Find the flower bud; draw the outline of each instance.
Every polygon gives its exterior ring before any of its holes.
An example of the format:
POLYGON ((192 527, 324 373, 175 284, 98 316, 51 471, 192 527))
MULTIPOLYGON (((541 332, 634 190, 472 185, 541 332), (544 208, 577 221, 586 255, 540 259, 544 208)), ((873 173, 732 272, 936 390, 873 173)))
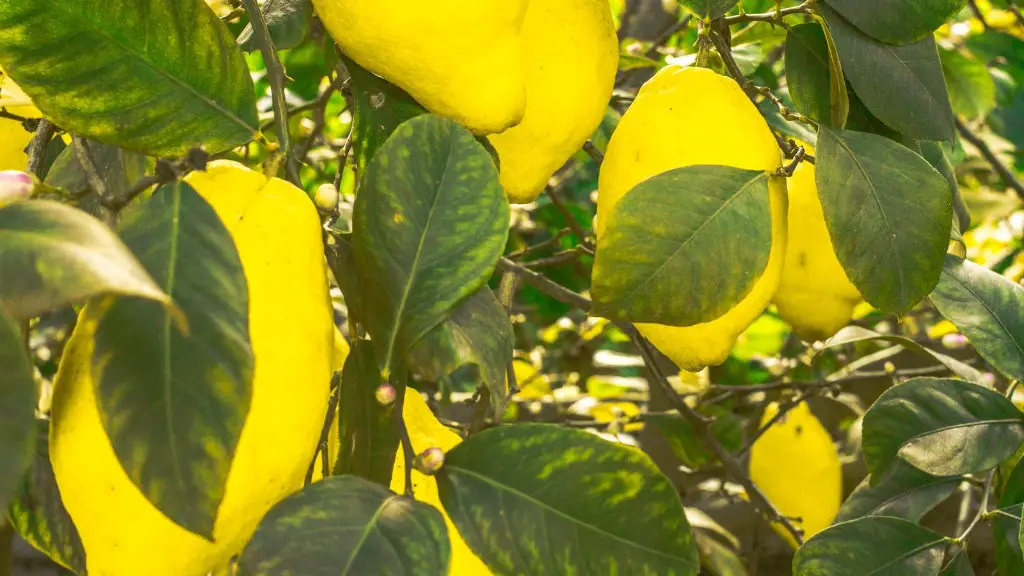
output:
POLYGON ((29 198, 40 182, 34 175, 24 172, 12 170, 0 171, 0 206, 29 198))
POLYGON ((957 333, 951 333, 943 336, 942 339, 942 343, 945 348, 952 349, 960 349, 965 347, 968 343, 968 339, 963 334, 957 333))
POLYGON ((315 204, 319 212, 326 214, 330 214, 337 210, 340 199, 340 195, 337 187, 330 183, 326 183, 318 187, 314 197, 315 204))
POLYGON ((443 467, 445 459, 445 454, 439 447, 431 447, 418 455, 414 461, 414 468, 418 471, 426 475, 434 475, 443 467))
POLYGON ((395 388, 388 384, 382 384, 375 390, 375 397, 378 403, 386 407, 391 405, 395 402, 396 394, 395 388))

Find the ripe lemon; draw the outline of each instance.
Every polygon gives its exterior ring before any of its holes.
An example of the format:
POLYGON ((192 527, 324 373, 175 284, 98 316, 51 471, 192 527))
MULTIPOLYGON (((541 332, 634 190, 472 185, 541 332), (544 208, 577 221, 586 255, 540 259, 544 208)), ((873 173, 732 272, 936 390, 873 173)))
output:
POLYGON ((340 47, 361 66, 402 88, 431 112, 454 119, 478 135, 500 132, 522 121, 526 105, 524 55, 521 32, 529 0, 437 0, 430 2, 415 0, 314 0, 314 5, 323 23, 340 47))
MULTIPOLYGON (((437 447, 447 452, 461 442, 461 438, 438 421, 421 395, 410 388, 405 395, 403 417, 414 451, 418 454, 432 447, 437 447)), ((440 502, 436 480, 413 469, 412 475, 415 498, 437 508, 443 514, 448 530, 452 553, 450 575, 455 576, 488 576, 492 574, 488 567, 476 556, 462 538, 440 502)), ((405 485, 404 451, 399 446, 392 475, 391 490, 399 494, 404 493, 405 485)))
MULTIPOLYGON (((781 514, 792 519, 795 526, 803 530, 804 540, 808 539, 831 524, 839 510, 842 498, 842 472, 838 454, 831 437, 819 420, 814 416, 806 402, 802 402, 769 428, 751 447, 749 467, 750 477, 781 514)), ((778 414, 779 406, 773 402, 766 409, 761 422, 762 427, 778 414)), ((784 528, 773 526, 796 549, 796 543, 784 528)))
POLYGON ((849 323, 856 307, 862 298, 858 290, 850 281, 835 254, 816 189, 814 165, 804 162, 799 165, 789 183, 789 223, 788 244, 781 282, 774 299, 780 317, 793 327, 798 336, 808 341, 825 340, 849 323))
MULTIPOLYGON (((28 156, 24 153, 26 149, 33 135, 25 129, 19 121, 0 117, 0 170, 25 170, 28 163, 28 156)), ((10 78, 0 71, 0 108, 4 108, 10 113, 27 118, 38 118, 42 115, 33 105, 31 100, 10 78)))
POLYGON ((90 377, 90 364, 97 318, 87 306, 70 340, 56 380, 50 440, 51 458, 61 496, 83 540, 90 576, 204 576, 241 550, 270 506, 301 487, 319 437, 327 407, 333 347, 332 319, 318 213, 304 192, 282 180, 269 180, 235 162, 212 162, 206 172, 193 172, 186 180, 211 204, 233 237, 249 284, 250 334, 256 363, 251 406, 241 435, 214 530, 213 544, 173 523, 148 502, 123 471, 101 423, 90 377))
POLYGON ((530 203, 543 191, 550 177, 578 151, 600 124, 608 107, 618 66, 618 42, 608 0, 550 0, 531 2, 523 29, 526 57, 526 112, 520 125, 488 138, 500 157, 502 184, 512 203, 530 203))
MULTIPOLYGON (((782 154, 767 124, 736 82, 707 69, 672 66, 664 68, 643 86, 628 111, 624 114, 609 143, 600 173, 596 226, 597 235, 601 234, 616 203, 630 190, 645 179, 676 168, 693 165, 722 165, 751 170, 776 171, 782 164, 782 154)), ((693 372, 724 362, 737 337, 764 311, 779 285, 786 247, 787 221, 786 179, 772 176, 769 183, 772 224, 772 246, 767 268, 746 297, 727 313, 711 321, 687 327, 675 327, 656 324, 638 324, 639 331, 682 369, 693 372)))

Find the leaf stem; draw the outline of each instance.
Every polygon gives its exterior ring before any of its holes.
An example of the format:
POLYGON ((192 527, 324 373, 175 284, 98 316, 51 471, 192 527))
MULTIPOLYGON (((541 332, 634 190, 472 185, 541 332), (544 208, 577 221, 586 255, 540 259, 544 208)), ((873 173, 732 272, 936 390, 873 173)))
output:
POLYGON ((44 166, 47 148, 49 143, 56 131, 56 126, 50 121, 44 118, 39 120, 35 133, 26 150, 29 159, 27 169, 27 171, 34 174, 42 180, 43 175, 42 170, 44 166))
POLYGON ((419 393, 414 390, 405 389, 397 400, 394 406, 394 422, 399 435, 403 453, 404 463, 404 495, 415 499, 412 477, 412 473, 414 462, 416 456, 407 427, 404 421, 404 409, 405 395, 409 393, 419 393))

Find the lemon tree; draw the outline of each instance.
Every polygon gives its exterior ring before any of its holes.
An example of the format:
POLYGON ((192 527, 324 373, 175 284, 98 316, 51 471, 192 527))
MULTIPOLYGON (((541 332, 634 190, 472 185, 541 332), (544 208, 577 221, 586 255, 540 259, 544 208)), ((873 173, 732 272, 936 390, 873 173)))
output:
POLYGON ((1024 15, 1013 0, 263 0, 138 0, 127 2, 0 1, 0 510, 0 574, 9 574, 27 544, 74 574, 95 576, 388 575, 807 575, 1024 573, 1024 287, 1024 15))

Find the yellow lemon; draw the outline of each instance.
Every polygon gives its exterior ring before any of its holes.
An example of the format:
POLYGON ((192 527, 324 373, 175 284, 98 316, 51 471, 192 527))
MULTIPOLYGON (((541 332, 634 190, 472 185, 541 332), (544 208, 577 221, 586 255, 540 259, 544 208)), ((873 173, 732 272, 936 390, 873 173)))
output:
MULTIPOLYGON (((664 68, 643 86, 628 111, 624 114, 609 143, 600 174, 596 226, 597 235, 601 235, 616 203, 630 190, 645 179, 676 168, 694 165, 723 165, 750 170, 776 171, 782 164, 781 152, 767 124, 736 82, 707 69, 672 66, 664 68)), ((773 176, 769 182, 772 225, 772 246, 767 268, 746 297, 732 309, 714 320, 688 327, 676 327, 657 324, 638 324, 639 331, 682 369, 693 372, 724 362, 737 337, 764 311, 779 285, 786 247, 787 200, 785 179, 773 176)))
MULTIPOLYGON (((794 525, 802 530, 805 540, 830 525, 838 512, 842 501, 842 472, 838 454, 831 437, 819 420, 814 416, 806 402, 802 402, 785 415, 783 419, 775 423, 751 447, 749 468, 750 477, 781 514, 793 519, 794 525)), ((773 402, 766 408, 761 424, 765 425, 778 414, 779 405, 773 402)), ((795 549, 796 543, 782 527, 774 527, 795 549)))
POLYGON ((618 42, 608 0, 549 0, 530 2, 523 30, 526 55, 526 112, 520 125, 488 138, 500 157, 502 184, 512 203, 530 203, 543 191, 550 177, 580 149, 604 118, 612 91, 618 66, 618 42))
MULTIPOLYGON (((418 454, 432 447, 437 447, 447 452, 461 442, 461 438, 438 421, 421 395, 414 390, 408 389, 404 401, 403 416, 414 450, 418 454)), ((450 575, 455 576, 488 576, 492 574, 488 567, 475 555, 459 534, 455 526, 441 504, 435 479, 413 470, 412 475, 415 498, 420 501, 434 506, 443 514, 448 530, 452 550, 450 575)), ((405 466, 403 450, 399 446, 392 475, 391 490, 399 494, 405 493, 405 466)))
POLYGON ((275 503, 301 487, 322 428, 327 406, 332 356, 332 319, 318 213, 303 191, 279 179, 268 179, 234 162, 212 162, 206 172, 194 172, 186 179, 214 208, 233 238, 248 280, 251 341, 256 363, 251 402, 215 524, 213 544, 177 526, 148 502, 123 471, 101 423, 90 377, 90 364, 97 318, 87 306, 70 340, 56 380, 50 440, 51 458, 61 496, 83 540, 90 576, 204 576, 242 549, 263 516, 275 503))
POLYGON ((798 336, 809 341, 828 339, 851 321, 855 308, 862 298, 856 287, 851 283, 836 256, 826 225, 815 183, 815 165, 805 162, 799 165, 788 184, 789 196, 789 223, 788 244, 781 282, 774 301, 780 317, 792 326, 798 336))
MULTIPOLYGON (((19 121, 6 118, 0 118, 0 170, 25 170, 28 163, 28 157, 24 152, 32 137, 32 134, 26 130, 19 121)), ((27 118, 40 118, 40 112, 34 107, 30 98, 7 76, 0 70, 0 107, 15 115, 27 118)))
POLYGON ((529 0, 437 0, 430 2, 415 0, 314 0, 314 5, 323 23, 341 48, 358 64, 402 88, 431 112, 454 119, 478 135, 498 133, 522 121, 526 103, 524 59, 521 32, 529 0))

